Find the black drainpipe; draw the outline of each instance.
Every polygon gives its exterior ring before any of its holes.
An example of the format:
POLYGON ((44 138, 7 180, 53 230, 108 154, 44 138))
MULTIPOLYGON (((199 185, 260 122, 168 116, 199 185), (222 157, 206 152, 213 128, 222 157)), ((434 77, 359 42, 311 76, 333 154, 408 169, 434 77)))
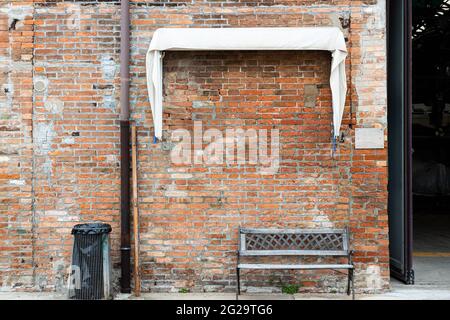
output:
POLYGON ((121 27, 120 54, 120 80, 121 84, 120 91, 120 104, 121 108, 120 117, 120 138, 121 166, 121 282, 121 293, 131 293, 130 280, 130 253, 131 249, 130 244, 130 122, 129 99, 129 84, 130 40, 130 28, 129 5, 129 0, 121 0, 121 6, 120 23, 121 27))

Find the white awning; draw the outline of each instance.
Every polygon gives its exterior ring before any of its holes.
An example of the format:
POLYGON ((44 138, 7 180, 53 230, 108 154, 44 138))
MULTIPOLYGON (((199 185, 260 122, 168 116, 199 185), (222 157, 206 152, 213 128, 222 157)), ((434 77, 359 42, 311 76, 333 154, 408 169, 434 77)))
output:
POLYGON ((332 95, 334 130, 335 137, 339 137, 345 104, 347 88, 345 69, 345 59, 347 55, 347 51, 344 37, 339 28, 331 27, 317 27, 315 28, 178 28, 163 28, 155 31, 147 53, 146 60, 148 93, 152 111, 155 134, 155 138, 162 138, 162 110, 163 56, 162 51, 211 51, 234 50, 324 50, 332 52, 332 62, 330 80, 332 95))

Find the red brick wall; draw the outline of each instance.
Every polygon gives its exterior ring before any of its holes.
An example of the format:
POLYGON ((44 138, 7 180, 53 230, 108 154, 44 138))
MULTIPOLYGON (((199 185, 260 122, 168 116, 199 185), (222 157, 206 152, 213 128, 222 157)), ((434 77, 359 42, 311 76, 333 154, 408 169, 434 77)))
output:
MULTIPOLYGON (((387 287, 388 270, 386 150, 376 151, 354 150, 354 127, 386 127, 385 48, 384 1, 206 1, 147 1, 131 5, 132 25, 131 105, 133 118, 139 128, 139 207, 141 215, 141 257, 144 290, 177 291, 182 288, 212 291, 234 291, 237 232, 238 225, 286 227, 350 226, 356 255, 358 287, 361 291, 379 290, 387 287), (165 59, 165 78, 164 141, 154 145, 150 109, 146 90, 144 58, 154 30, 161 27, 327 26, 340 26, 348 39, 350 53, 347 62, 349 93, 343 128, 347 136, 332 159, 331 154, 331 107, 329 82, 330 54, 325 52, 265 52, 167 53, 165 59), (259 175, 254 165, 178 166, 170 162, 170 153, 174 146, 170 141, 170 133, 179 128, 192 129, 193 120, 202 120, 205 128, 272 128, 280 130, 280 171, 270 176, 259 175)), ((33 73, 29 72, 17 86, 28 91, 21 103, 24 116, 13 110, 19 104, 0 95, 0 99, 18 119, 16 136, 28 134, 28 138, 14 143, 24 149, 23 155, 7 155, 8 161, 1 162, 0 205, 1 215, 0 247, 4 248, 0 262, 0 282, 3 287, 36 290, 63 289, 66 267, 70 264, 71 244, 70 227, 81 221, 99 220, 113 224, 113 263, 118 268, 119 205, 118 70, 119 30, 119 7, 117 2, 71 1, 42 1, 33 3, 30 30, 34 30, 34 39, 24 34, 21 59, 29 56, 27 40, 34 49, 32 57, 33 73), (24 175, 25 185, 13 187, 15 197, 10 197, 10 177, 4 173, 24 175), (28 257, 21 266, 11 258, 13 254, 28 257), (16 218, 23 224, 25 232, 15 235, 16 218), (16 167, 13 158, 22 160, 22 167, 16 167), (31 95, 32 80, 36 90, 31 95), (34 102, 31 116, 30 101, 34 102)), ((244 286, 280 289, 282 284, 300 283, 305 290, 332 290, 344 288, 345 278, 328 274, 300 275, 296 273, 243 275, 244 286)), ((0 49, 3 56, 12 57, 10 30, 7 37, 0 33, 0 49)), ((9 8, 6 13, 9 25, 13 14, 9 8)), ((14 131, 1 130, 8 138, 14 131)), ((17 88, 12 99, 19 99, 17 88)))
POLYGON ((115 231, 112 236, 113 256, 118 257, 119 203, 120 199, 119 140, 118 108, 116 98, 119 91, 118 71, 119 29, 118 7, 113 5, 79 7, 73 4, 62 6, 36 5, 35 22, 34 82, 41 81, 45 82, 45 89, 34 93, 34 180, 34 187, 36 230, 35 268, 36 276, 35 285, 42 289, 64 285, 63 276, 71 255, 72 238, 70 232, 72 225, 81 222, 98 221, 110 223, 115 231))
MULTIPOLYGON (((260 166, 248 164, 198 165, 178 166, 171 163, 170 151, 163 151, 159 145, 141 148, 141 209, 142 219, 141 232, 143 261, 151 262, 144 279, 152 289, 155 278, 157 290, 166 286, 205 288, 209 290, 234 290, 237 235, 238 226, 253 227, 309 228, 320 227, 346 227, 350 220, 350 163, 352 158, 351 143, 347 144, 340 149, 335 159, 331 159, 331 93, 329 85, 330 54, 326 52, 244 52, 193 53, 180 52, 165 54, 166 125, 168 130, 184 127, 191 129, 194 120, 202 120, 204 131, 214 127, 224 132, 229 128, 280 130, 280 169, 271 175, 259 174, 260 166)), ((274 276, 264 278, 274 281, 274 276)), ((264 283, 260 277, 259 285, 264 283)))
MULTIPOLYGON (((33 21, 33 7, 31 1, 20 1, 21 9, 14 13, 6 3, 0 3, 0 287, 5 288, 27 286, 31 285, 33 276, 32 261, 33 234, 32 199, 32 85, 33 21)), ((18 0, 14 5, 19 6, 18 0)))

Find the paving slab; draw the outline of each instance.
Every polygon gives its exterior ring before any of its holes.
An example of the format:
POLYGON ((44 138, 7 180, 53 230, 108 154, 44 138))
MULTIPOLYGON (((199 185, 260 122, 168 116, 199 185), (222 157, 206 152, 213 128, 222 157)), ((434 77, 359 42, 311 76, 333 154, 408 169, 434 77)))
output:
MULTIPOLYGON (((356 300, 450 300, 450 286, 419 285, 411 286, 404 285, 393 281, 391 291, 381 294, 356 294, 356 300)), ((114 300, 177 300, 181 301, 186 300, 221 300, 236 301, 236 293, 143 293, 139 298, 131 294, 119 294, 115 296, 114 300)), ((244 293, 237 298, 241 301, 261 300, 265 301, 276 300, 351 300, 351 298, 345 294, 298 294, 292 295, 260 293, 244 293)), ((63 300, 68 299, 66 295, 58 293, 46 292, 6 292, 0 292, 0 300, 63 300)))
POLYGON ((243 294, 238 297, 238 300, 260 300, 264 301, 271 300, 295 300, 294 295, 278 294, 243 294))
MULTIPOLYGON (((352 299, 351 295, 350 297, 345 294, 295 294, 294 297, 295 300, 352 300, 352 299)), ((355 298, 358 299, 358 297, 355 298)))
POLYGON ((0 300, 65 300, 67 299, 67 295, 57 293, 49 292, 0 292, 0 300))
POLYGON ((145 293, 141 295, 140 299, 147 300, 236 300, 236 293, 145 293))

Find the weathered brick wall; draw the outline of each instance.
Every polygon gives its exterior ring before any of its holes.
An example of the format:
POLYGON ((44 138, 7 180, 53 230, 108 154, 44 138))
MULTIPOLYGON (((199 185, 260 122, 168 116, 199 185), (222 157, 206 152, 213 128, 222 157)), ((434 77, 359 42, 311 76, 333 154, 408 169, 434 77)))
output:
MULTIPOLYGON (((205 53, 166 53, 165 61, 166 123, 169 130, 184 127, 191 130, 193 120, 202 120, 204 131, 214 127, 224 132, 229 128, 280 130, 280 167, 275 174, 260 174, 262 164, 235 164, 178 166, 171 164, 170 152, 162 150, 158 145, 142 151, 141 161, 144 174, 141 181, 143 188, 141 194, 149 196, 142 199, 142 249, 144 261, 154 259, 153 267, 145 278, 147 284, 153 289, 153 279, 157 279, 156 288, 161 289, 170 286, 204 288, 208 290, 234 290, 236 258, 237 230, 239 225, 250 227, 312 228, 317 227, 346 227, 350 218, 350 179, 351 143, 344 144, 335 159, 331 159, 331 92, 329 86, 330 54, 325 52, 223 52, 206 54, 205 53)), ((288 283, 293 280, 270 276, 252 276, 257 271, 243 274, 243 279, 253 278, 253 286, 264 284, 281 288, 280 283, 288 283)), ((316 281, 333 281, 335 274, 330 277, 314 277, 316 281)), ((303 285, 311 285, 308 278, 302 277, 303 285)), ((350 120, 348 111, 346 121, 350 120)))
POLYGON ((33 6, 31 1, 19 1, 11 3, 0 3, 0 288, 7 288, 18 286, 30 286, 33 278, 32 259, 33 238, 32 193, 32 88, 33 26, 33 6))
POLYGON ((70 231, 75 222, 99 221, 111 224, 115 231, 112 236, 113 255, 117 257, 118 245, 120 186, 118 106, 115 99, 119 91, 118 56, 120 31, 118 7, 113 5, 94 5, 82 7, 72 4, 64 6, 52 6, 35 4, 35 22, 34 80, 35 86, 33 123, 34 131, 34 187, 36 230, 35 270, 36 274, 35 285, 42 289, 65 286, 63 276, 70 258, 72 242, 70 231), (43 83, 43 90, 35 90, 38 82, 43 83))
MULTIPOLYGON (((131 6, 132 22, 131 109, 139 131, 139 192, 141 220, 141 257, 144 290, 177 291, 181 288, 212 291, 234 291, 237 236, 237 226, 291 227, 350 226, 356 255, 358 287, 360 291, 382 290, 388 286, 387 193, 386 151, 354 150, 354 127, 386 127, 385 20, 385 1, 204 1, 133 1, 131 6), (165 78, 164 141, 153 145, 153 132, 145 78, 145 54, 154 30, 169 27, 338 26, 345 32, 350 53, 347 62, 349 93, 343 127, 345 141, 331 157, 331 100, 329 84, 330 54, 325 52, 217 52, 213 53, 167 52, 165 59, 165 78), (179 128, 192 129, 194 119, 202 121, 204 128, 276 129, 280 130, 280 170, 272 175, 261 175, 256 165, 174 165, 169 157, 174 147, 169 135, 179 128)), ((2 154, 0 194, 2 214, 0 276, 2 287, 37 290, 61 289, 71 253, 70 228, 80 221, 100 220, 113 224, 113 263, 118 267, 119 193, 118 80, 119 20, 120 10, 118 1, 41 1, 29 5, 30 33, 21 35, 23 53, 17 56, 11 48, 13 29, 0 34, 1 62, 17 60, 34 70, 15 78, 5 78, 6 84, 16 86, 13 94, 0 93, 2 122, 5 115, 17 118, 16 131, 0 131, 9 139, 19 139, 1 146, 15 144, 22 153, 2 154), (17 94, 19 89, 26 95, 19 103, 17 94), (24 185, 11 185, 10 180, 22 180, 24 185), (21 266, 15 256, 25 257, 21 266), (30 60, 29 44, 34 48, 30 60)), ((249 289, 265 287, 279 289, 283 283, 300 283, 304 290, 341 290, 345 284, 345 277, 327 274, 279 273, 244 273, 243 282, 249 289)), ((1 13, 7 27, 12 23, 10 4, 3 4, 1 13)))

